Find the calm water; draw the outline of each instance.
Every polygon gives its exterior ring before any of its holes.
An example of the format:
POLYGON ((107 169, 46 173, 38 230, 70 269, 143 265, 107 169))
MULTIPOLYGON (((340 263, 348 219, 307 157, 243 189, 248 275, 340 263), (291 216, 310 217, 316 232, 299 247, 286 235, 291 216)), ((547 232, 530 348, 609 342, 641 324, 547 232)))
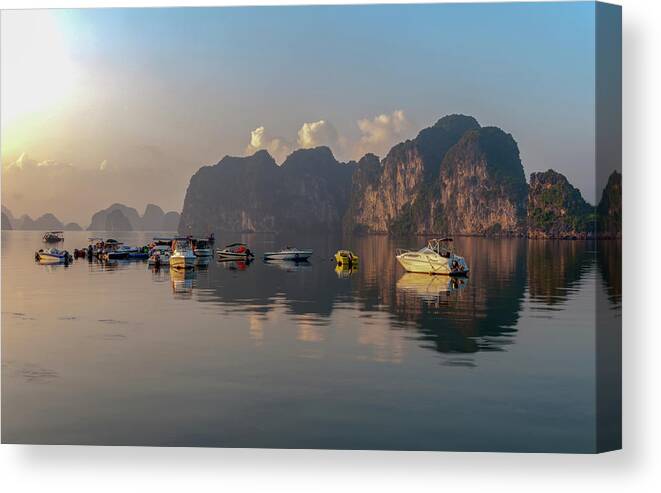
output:
MULTIPOLYGON (((620 242, 612 242, 597 256, 595 244, 586 242, 459 238, 455 245, 472 267, 470 279, 454 283, 443 277, 405 274, 393 257, 395 247, 420 246, 423 240, 398 241, 382 237, 309 239, 248 235, 220 238, 219 244, 244 239, 257 253, 289 243, 316 249, 309 265, 275 266, 256 261, 248 266, 215 262, 185 275, 149 270, 145 262, 121 262, 111 265, 77 259, 71 267, 36 265, 32 253, 42 246, 38 232, 2 232, 2 438, 4 443, 103 444, 249 447, 443 450, 594 451, 596 437, 595 328, 598 319, 617 320, 621 311, 620 242), (336 272, 329 257, 342 246, 356 250, 362 261, 358 272, 336 272)), ((85 247, 88 233, 67 233, 64 248, 85 247)), ((154 233, 112 234, 129 244, 144 244, 154 233)))

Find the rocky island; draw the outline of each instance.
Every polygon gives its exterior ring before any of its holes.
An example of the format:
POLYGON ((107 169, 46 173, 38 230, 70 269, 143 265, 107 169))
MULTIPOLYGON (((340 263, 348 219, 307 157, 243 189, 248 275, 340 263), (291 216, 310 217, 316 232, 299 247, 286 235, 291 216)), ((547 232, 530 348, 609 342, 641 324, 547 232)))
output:
POLYGON ((179 225, 180 234, 201 234, 209 231, 262 232, 343 230, 350 233, 509 236, 528 236, 534 238, 585 238, 598 236, 619 237, 621 226, 621 174, 613 172, 598 207, 590 205, 562 174, 552 170, 533 174, 527 183, 517 144, 512 135, 496 127, 482 127, 475 118, 463 115, 448 115, 422 131, 413 139, 397 144, 381 160, 373 154, 366 154, 357 162, 342 163, 336 160, 329 148, 300 149, 292 153, 280 167, 264 149, 246 157, 225 157, 215 165, 202 167, 190 180, 179 225))

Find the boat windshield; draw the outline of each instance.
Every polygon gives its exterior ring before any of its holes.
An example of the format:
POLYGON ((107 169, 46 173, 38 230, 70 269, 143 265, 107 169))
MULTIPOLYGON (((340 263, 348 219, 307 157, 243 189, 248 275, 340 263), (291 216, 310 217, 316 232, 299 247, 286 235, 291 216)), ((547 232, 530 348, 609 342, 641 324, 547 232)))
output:
POLYGON ((187 240, 176 240, 175 245, 175 249, 178 250, 185 250, 189 248, 189 241, 187 240))
POLYGON ((449 257, 453 254, 452 243, 452 238, 443 238, 441 239, 434 239, 430 240, 426 249, 434 252, 444 257, 449 257))

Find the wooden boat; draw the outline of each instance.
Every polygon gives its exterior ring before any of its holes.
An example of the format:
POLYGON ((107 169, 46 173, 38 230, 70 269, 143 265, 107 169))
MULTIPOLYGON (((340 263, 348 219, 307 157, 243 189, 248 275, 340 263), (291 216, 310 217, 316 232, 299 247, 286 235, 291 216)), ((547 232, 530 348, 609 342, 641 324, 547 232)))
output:
POLYGON ((429 241, 427 246, 417 251, 397 249, 396 256, 398 261, 406 271, 416 273, 438 274, 459 276, 469 274, 469 268, 464 258, 454 253, 452 247, 452 238, 444 238, 440 239, 433 239, 429 241))

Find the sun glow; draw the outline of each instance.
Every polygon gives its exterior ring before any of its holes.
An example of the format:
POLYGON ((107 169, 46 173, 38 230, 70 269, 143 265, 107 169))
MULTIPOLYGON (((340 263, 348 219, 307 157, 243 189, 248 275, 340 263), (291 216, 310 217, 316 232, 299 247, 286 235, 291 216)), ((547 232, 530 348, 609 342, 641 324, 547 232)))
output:
POLYGON ((3 11, 1 17, 1 56, 0 60, 1 84, 1 121, 3 133, 19 122, 24 124, 29 122, 30 117, 52 111, 73 94, 77 77, 77 68, 71 57, 63 31, 54 11, 38 10, 29 11, 3 11))

